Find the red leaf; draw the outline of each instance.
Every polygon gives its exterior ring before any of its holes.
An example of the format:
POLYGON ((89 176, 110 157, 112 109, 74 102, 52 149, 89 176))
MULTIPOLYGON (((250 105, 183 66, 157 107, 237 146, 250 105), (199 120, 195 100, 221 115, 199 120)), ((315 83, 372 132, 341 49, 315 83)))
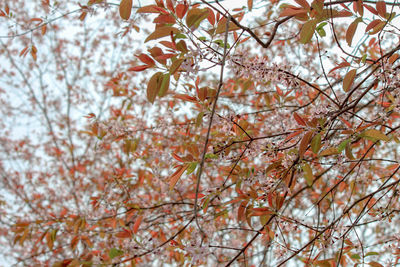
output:
POLYGON ((295 112, 294 111, 293 115, 297 123, 303 126, 306 126, 306 122, 304 121, 302 117, 301 117, 295 112))
POLYGON ((378 15, 378 11, 373 7, 366 4, 364 4, 364 7, 369 10, 369 11, 375 15, 378 15))
POLYGON ((335 67, 328 72, 330 73, 338 69, 350 66, 350 62, 349 64, 346 60, 345 62, 343 62, 339 64, 335 67))
POLYGON ((186 4, 178 4, 176 7, 176 13, 178 17, 178 18, 182 19, 185 15, 187 11, 188 7, 186 4))
POLYGON ((154 60, 149 56, 145 54, 140 54, 137 56, 139 59, 140 60, 147 65, 152 66, 156 65, 155 64, 154 60))
POLYGON ((141 66, 137 66, 129 68, 128 71, 134 71, 138 72, 143 71, 151 66, 145 65, 139 65, 141 66))

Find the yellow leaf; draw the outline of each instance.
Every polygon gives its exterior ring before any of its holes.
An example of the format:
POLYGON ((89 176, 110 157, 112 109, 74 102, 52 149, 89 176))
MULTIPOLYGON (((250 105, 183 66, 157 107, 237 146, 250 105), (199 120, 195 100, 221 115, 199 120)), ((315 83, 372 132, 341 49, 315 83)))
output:
POLYGON ((379 140, 388 141, 390 140, 388 136, 385 135, 385 134, 378 130, 374 129, 368 129, 362 134, 365 136, 374 138, 379 140))
POLYGON ((328 156, 336 154, 340 154, 339 153, 337 149, 333 147, 330 147, 326 149, 320 153, 320 156, 328 156))
POLYGON ((305 44, 309 42, 311 40, 315 30, 317 22, 317 20, 310 20, 303 25, 301 30, 300 33, 300 43, 305 44))
POLYGON ((130 18, 132 7, 132 0, 121 0, 119 8, 119 12, 122 19, 127 20, 130 18))

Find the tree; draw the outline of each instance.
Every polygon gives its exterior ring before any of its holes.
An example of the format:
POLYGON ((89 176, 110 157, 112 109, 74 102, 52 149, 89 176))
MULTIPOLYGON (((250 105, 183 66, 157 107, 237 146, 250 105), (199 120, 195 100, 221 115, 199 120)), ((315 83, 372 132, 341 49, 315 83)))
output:
POLYGON ((90 0, 84 4, 79 1, 17 1, 1 3, 1 74, 0 83, 2 119, 1 146, 1 242, 4 260, 18 265, 63 266, 146 266, 167 263, 179 266, 300 266, 334 266, 341 265, 390 266, 398 264, 400 251, 398 186, 400 182, 398 170, 400 76, 399 53, 398 2, 359 0, 322 1, 238 1, 238 8, 231 1, 176 1, 172 0, 136 1, 128 0, 116 1, 90 0))

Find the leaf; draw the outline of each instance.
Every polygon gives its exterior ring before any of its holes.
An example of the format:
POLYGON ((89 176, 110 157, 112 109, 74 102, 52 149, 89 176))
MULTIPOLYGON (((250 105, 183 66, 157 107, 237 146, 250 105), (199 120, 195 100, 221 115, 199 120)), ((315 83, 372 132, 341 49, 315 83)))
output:
POLYGON ((178 4, 176 7, 176 14, 178 17, 178 18, 182 19, 185 15, 187 11, 188 7, 188 5, 184 4, 178 4))
POLYGON ((207 18, 209 13, 208 9, 203 9, 193 8, 187 13, 186 20, 186 24, 188 28, 193 29, 191 30, 198 28, 201 22, 201 21, 207 18))
POLYGON ((333 147, 330 147, 322 151, 319 155, 320 156, 328 156, 332 155, 339 154, 338 150, 337 149, 333 147))
POLYGON ((355 158, 352 153, 351 148, 351 146, 349 142, 348 144, 346 144, 345 150, 345 154, 348 159, 352 160, 356 159, 355 158))
POLYGON ((237 218, 239 222, 243 221, 245 218, 245 213, 246 207, 248 203, 248 201, 242 201, 240 204, 239 208, 238 209, 237 218))
POLYGON ((308 186, 311 186, 313 183, 314 178, 311 167, 310 166, 308 163, 304 163, 302 166, 302 167, 304 174, 305 179, 308 186))
POLYGON ((300 116, 295 112, 294 111, 293 115, 297 123, 303 126, 306 126, 306 124, 303 118, 300 116))
POLYGON ((248 10, 251 11, 253 7, 253 0, 247 0, 247 2, 248 10))
POLYGON ((307 14, 307 10, 298 8, 298 7, 289 6, 284 9, 283 10, 280 14, 279 17, 286 17, 291 16, 302 15, 307 14))
POLYGON ((311 40, 315 30, 317 22, 317 20, 310 20, 303 25, 301 30, 300 33, 300 43, 305 44, 309 42, 311 40))
POLYGON ((375 267, 385 267, 383 265, 377 262, 373 261, 372 261, 368 263, 370 266, 375 267))
POLYGON ((32 45, 31 49, 31 53, 30 51, 32 57, 34 60, 35 62, 37 59, 37 50, 36 46, 32 45))
POLYGON ((180 32, 179 29, 176 28, 171 26, 162 26, 164 27, 159 27, 155 29, 155 31, 146 38, 145 41, 146 42, 167 36, 180 32))
POLYGON ((151 66, 145 65, 141 65, 139 66, 135 66, 128 69, 128 71, 133 71, 138 72, 143 71, 150 67, 151 66))
POLYGON ((335 67, 328 72, 330 73, 338 69, 350 66, 350 65, 351 64, 346 61, 343 62, 339 64, 335 67))
POLYGON ((360 18, 356 18, 349 26, 346 32, 346 41, 349 46, 351 46, 352 41, 358 25, 358 23, 362 21, 362 19, 360 18))
POLYGON ((161 84, 160 79, 162 75, 162 72, 158 72, 154 74, 150 79, 147 86, 147 98, 149 102, 154 103, 154 101, 160 90, 160 86, 161 84))
POLYGON ((170 73, 171 75, 175 74, 175 73, 179 68, 182 63, 183 63, 184 59, 176 59, 178 60, 173 61, 170 67, 170 73))
POLYGON ((137 233, 142 220, 143 216, 139 216, 136 220, 134 224, 132 229, 133 233, 137 234, 135 233, 137 233))
POLYGON ((172 15, 168 14, 161 14, 153 20, 154 23, 163 24, 174 24, 176 21, 174 17, 172 15))
POLYGON ((367 32, 374 28, 376 26, 381 22, 383 22, 379 19, 374 19, 376 20, 371 21, 367 26, 365 30, 365 32, 367 32))
POLYGON ((386 3, 383 1, 378 1, 376 4, 376 9, 378 13, 381 17, 386 18, 386 3))
POLYGON ((366 4, 364 4, 364 7, 368 9, 372 14, 377 15, 378 15, 378 14, 377 10, 373 7, 366 4))
POLYGON ((343 90, 346 92, 348 92, 350 88, 354 81, 356 74, 356 69, 352 69, 346 74, 343 80, 343 90))
POLYGON ((319 151, 321 147, 321 134, 319 133, 317 134, 313 137, 313 138, 311 142, 311 150, 315 153, 317 154, 319 151))
MULTIPOLYGON (((215 32, 217 34, 225 33, 226 29, 227 18, 222 18, 218 23, 217 28, 215 32)), ((240 29, 237 25, 232 22, 229 23, 228 31, 231 31, 240 29)))
POLYGON ((308 131, 304 136, 301 141, 299 147, 299 157, 302 158, 310 142, 311 138, 313 134, 313 132, 312 131, 308 131))
POLYGON ((169 177, 169 189, 172 190, 175 186, 179 179, 185 171, 188 168, 189 164, 182 164, 184 165, 179 165, 177 170, 169 177))
POLYGON ((137 12, 138 13, 157 13, 170 14, 166 10, 156 5, 147 5, 149 6, 144 6, 138 9, 137 12))
POLYGON ((115 248, 111 248, 108 254, 111 259, 113 259, 117 257, 121 256, 125 253, 123 251, 115 248))
POLYGON ((364 130, 363 136, 371 137, 372 138, 379 140, 388 141, 390 140, 388 136, 385 135, 385 134, 378 130, 374 129, 369 129, 365 131, 364 130))
POLYGON ((308 10, 310 9, 310 7, 309 3, 305 0, 296 0, 294 1, 305 9, 308 10))
POLYGON ((370 256, 381 255, 377 252, 369 252, 365 254, 365 257, 370 256))
POLYGON ((170 73, 167 73, 163 75, 162 80, 158 94, 159 97, 161 97, 165 96, 169 88, 170 82, 170 73))
POLYGON ((129 19, 131 14, 132 8, 132 0, 121 0, 119 8, 119 12, 122 19, 127 20, 129 19))
POLYGON ((140 54, 136 57, 140 60, 147 65, 151 66, 155 65, 155 63, 153 59, 149 56, 145 54, 140 54))

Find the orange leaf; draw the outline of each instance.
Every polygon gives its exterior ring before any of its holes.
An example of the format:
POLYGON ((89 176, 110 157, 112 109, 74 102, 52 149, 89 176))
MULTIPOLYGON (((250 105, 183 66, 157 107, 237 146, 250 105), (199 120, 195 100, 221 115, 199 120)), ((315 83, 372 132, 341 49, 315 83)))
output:
POLYGON ((299 15, 307 14, 307 11, 304 9, 292 6, 289 6, 282 11, 279 16, 282 17, 292 16, 299 15))
POLYGON ((349 46, 351 46, 352 40, 356 31, 358 24, 361 21, 360 18, 356 18, 349 26, 346 32, 346 41, 349 46))
POLYGON ((381 21, 380 19, 375 19, 377 20, 374 20, 368 24, 365 30, 365 32, 368 32, 369 31, 379 24, 381 21))
POLYGON ((179 165, 177 170, 176 170, 174 174, 173 173, 169 179, 169 189, 172 190, 175 186, 179 179, 187 168, 188 168, 189 164, 182 164, 184 165, 179 165))
POLYGON ((253 7, 253 0, 248 0, 247 2, 249 12, 250 11, 251 11, 253 7))
POLYGON ((131 14, 132 8, 132 0, 121 0, 119 8, 119 12, 122 19, 127 20, 129 19, 131 14))
POLYGON ((350 70, 345 76, 343 80, 343 90, 347 93, 353 83, 356 75, 356 69, 352 69, 354 70, 350 70))
POLYGON ((246 207, 248 203, 248 201, 242 201, 240 204, 239 208, 238 209, 238 213, 237 217, 239 222, 244 220, 245 218, 244 219, 245 211, 246 207))
POLYGON ((384 18, 386 17, 386 3, 383 1, 378 1, 376 4, 376 9, 379 15, 384 18))
POLYGON ((154 74, 150 79, 147 86, 147 98, 149 102, 153 103, 160 89, 161 84, 162 80, 162 72, 158 72, 154 74))
POLYGON ((145 42, 149 42, 148 41, 157 39, 163 37, 171 35, 171 33, 178 33, 179 31, 180 30, 174 27, 169 26, 166 26, 162 27, 156 28, 156 30, 145 39, 145 42))
POLYGON ((137 234, 135 233, 137 233, 142 220, 143 216, 139 216, 135 222, 133 226, 133 233, 137 234))
POLYGON ((299 157, 302 158, 311 140, 313 133, 314 132, 310 131, 306 133, 300 143, 299 148, 299 157))
POLYGON ((172 24, 176 22, 175 18, 169 14, 160 14, 159 16, 155 18, 153 22, 155 23, 164 24, 172 24))
POLYGON ((338 69, 350 66, 350 62, 349 64, 346 60, 345 62, 343 62, 339 64, 335 67, 328 72, 330 73, 338 69))

